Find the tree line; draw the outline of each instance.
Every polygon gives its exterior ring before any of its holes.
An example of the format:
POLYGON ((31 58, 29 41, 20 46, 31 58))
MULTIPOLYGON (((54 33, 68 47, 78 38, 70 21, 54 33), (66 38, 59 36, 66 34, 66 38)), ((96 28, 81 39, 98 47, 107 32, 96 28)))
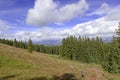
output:
POLYGON ((12 46, 19 48, 27 49, 29 53, 32 53, 32 51, 41 52, 41 53, 54 54, 59 54, 59 46, 47 46, 39 44, 33 44, 32 40, 30 39, 29 38, 28 42, 24 42, 21 40, 22 41, 15 40, 17 39, 12 40, 4 39, 0 39, 0 43, 6 44, 12 46))
POLYGON ((117 30, 116 28, 116 36, 113 36, 112 41, 107 43, 103 42, 101 38, 100 37, 92 38, 87 37, 83 37, 79 36, 81 37, 70 36, 66 38, 65 37, 62 41, 62 45, 60 46, 59 53, 60 56, 67 59, 80 61, 81 62, 90 63, 94 63, 101 64, 103 68, 107 71, 111 73, 116 73, 120 74, 120 22, 117 30))
POLYGON ((114 37, 112 41, 108 43, 104 43, 101 38, 98 37, 94 38, 82 37, 76 38, 75 36, 71 36, 69 37, 68 37, 64 39, 63 38, 62 45, 60 47, 60 53, 59 53, 61 57, 72 60, 75 60, 86 63, 94 63, 101 64, 104 69, 111 73, 120 73, 120 49, 118 48, 119 44, 118 43, 115 39, 114 37))
POLYGON ((30 38, 28 42, 18 41, 15 39, 14 40, 0 39, 0 43, 2 43, 12 46, 25 49, 29 49, 28 50, 31 54, 33 50, 34 51, 35 51, 43 53, 52 54, 56 54, 63 58, 72 60, 76 60, 81 62, 90 63, 96 63, 102 65, 103 68, 107 71, 111 73, 116 73, 120 74, 120 22, 117 30, 116 28, 116 32, 117 36, 112 38, 112 41, 107 43, 103 42, 101 38, 99 37, 94 38, 84 37, 78 36, 80 37, 70 36, 68 37, 63 39, 62 42, 62 44, 58 46, 47 46, 39 44, 33 44, 31 39, 30 38))

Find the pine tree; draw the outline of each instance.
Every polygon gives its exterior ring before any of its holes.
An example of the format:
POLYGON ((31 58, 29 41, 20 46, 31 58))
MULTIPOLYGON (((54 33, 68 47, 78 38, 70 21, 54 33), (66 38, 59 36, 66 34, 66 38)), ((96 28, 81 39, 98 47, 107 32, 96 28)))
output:
POLYGON ((30 38, 28 42, 28 47, 27 48, 29 53, 32 53, 33 47, 32 40, 30 38))
POLYGON ((120 50, 120 22, 119 21, 118 29, 116 29, 117 38, 116 38, 119 45, 119 46, 118 46, 120 50))
POLYGON ((18 40, 14 39, 13 46, 16 47, 17 47, 17 41, 18 40))

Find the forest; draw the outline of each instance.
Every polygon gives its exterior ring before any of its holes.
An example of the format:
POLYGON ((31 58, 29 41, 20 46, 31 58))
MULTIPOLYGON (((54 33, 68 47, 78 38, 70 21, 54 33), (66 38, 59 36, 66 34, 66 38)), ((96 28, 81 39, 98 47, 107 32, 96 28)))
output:
POLYGON ((85 37, 81 36, 78 37, 74 36, 68 36, 68 37, 63 39, 61 45, 51 46, 47 46, 39 44, 33 44, 31 39, 30 38, 28 42, 19 41, 15 39, 13 40, 4 39, 0 39, 0 43, 6 44, 12 46, 19 48, 27 49, 29 53, 32 53, 32 51, 35 51, 48 54, 53 54, 61 56, 59 57, 61 58, 73 60, 79 61, 85 63, 94 63, 102 65, 103 69, 109 72, 110 73, 116 74, 120 74, 120 22, 117 30, 116 28, 116 35, 112 37, 112 41, 106 43, 101 40, 103 39, 99 37, 93 38, 91 38, 84 36, 85 37))

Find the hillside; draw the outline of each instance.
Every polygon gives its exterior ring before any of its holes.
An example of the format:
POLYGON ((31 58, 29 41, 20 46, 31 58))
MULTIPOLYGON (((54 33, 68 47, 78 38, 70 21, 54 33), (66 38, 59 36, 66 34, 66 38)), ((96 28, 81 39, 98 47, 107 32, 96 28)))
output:
POLYGON ((120 78, 120 76, 118 75, 116 75, 110 74, 104 71, 103 70, 100 65, 92 64, 81 63, 76 61, 65 60, 58 58, 60 57, 56 55, 52 55, 40 53, 34 52, 31 54, 26 51, 26 50, 9 46, 2 44, 0 44, 0 80, 119 80, 120 78))

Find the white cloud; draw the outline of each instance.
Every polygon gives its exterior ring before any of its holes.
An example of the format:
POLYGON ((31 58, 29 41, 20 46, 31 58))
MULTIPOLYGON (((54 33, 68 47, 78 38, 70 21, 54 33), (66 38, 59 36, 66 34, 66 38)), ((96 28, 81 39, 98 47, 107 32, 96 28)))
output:
POLYGON ((4 31, 3 32, 8 30, 12 28, 16 28, 15 27, 11 26, 10 25, 9 23, 5 21, 0 19, 0 31, 4 31))
MULTIPOLYGON (((106 21, 104 16, 103 18, 102 16, 102 18, 90 21, 85 23, 79 24, 77 24, 77 25, 73 27, 72 31, 75 32, 76 36, 77 34, 80 35, 88 35, 88 36, 92 35, 97 36, 99 34, 107 34, 105 35, 113 33, 115 32, 115 28, 117 27, 118 23, 118 21, 106 21)), ((104 35, 102 36, 100 37, 104 37, 104 35)))
POLYGON ((16 22, 23 24, 25 23, 23 19, 16 19, 16 22))
POLYGON ((0 38, 5 38, 7 35, 7 31, 12 28, 16 28, 11 26, 8 24, 8 22, 1 20, 0 21, 0 38))
MULTIPOLYGON (((31 32, 27 31, 22 31, 21 33, 21 31, 15 34, 14 33, 14 38, 16 38, 20 40, 21 40, 21 39, 25 41, 29 39, 30 38, 34 41, 38 41, 38 42, 46 40, 61 40, 61 39, 71 35, 80 36, 86 36, 84 35, 91 37, 97 37, 95 36, 104 37, 112 37, 114 35, 115 31, 116 27, 117 28, 119 20, 116 18, 117 19, 113 18, 115 19, 109 17, 110 15, 111 14, 107 15, 103 17, 99 18, 95 20, 92 20, 88 22, 77 24, 72 27, 72 28, 60 30, 58 29, 57 31, 52 28, 46 27, 42 27, 38 30, 36 32, 36 30, 31 32)), ((113 9, 111 16, 116 13, 116 9, 115 12, 113 9)), ((117 15, 114 16, 117 17, 117 15)), ((119 19, 119 14, 118 17, 119 19)))
POLYGON ((88 16, 97 15, 102 15, 107 13, 111 10, 110 6, 106 3, 104 3, 100 6, 101 7, 97 9, 93 12, 86 15, 88 16))
POLYGON ((6 22, 2 20, 0 20, 0 29, 1 31, 5 31, 9 29, 10 27, 7 22, 6 22))
MULTIPOLYGON (((70 35, 83 36, 88 35, 86 36, 93 37, 97 37, 95 36, 104 37, 112 37, 113 34, 114 36, 115 31, 116 27, 117 29, 118 23, 120 20, 120 15, 119 15, 120 13, 119 8, 120 10, 120 6, 115 6, 117 7, 107 7, 112 9, 108 11, 110 12, 105 12, 102 14, 106 13, 106 15, 100 18, 94 20, 88 21, 90 22, 80 23, 75 25, 71 28, 68 29, 58 30, 57 31, 52 28, 46 27, 42 27, 38 30, 36 32, 36 30, 29 32, 31 31, 20 31, 15 34, 11 35, 7 37, 11 38, 9 37, 12 36, 12 38, 16 38, 20 40, 23 39, 21 40, 25 40, 24 41, 29 39, 30 37, 33 41, 37 41, 40 42, 38 41, 49 40, 61 40, 61 39, 70 35)), ((51 4, 52 4, 52 0, 51 0, 51 4)), ((101 8, 100 6, 99 10, 101 8)), ((46 5, 49 6, 51 5, 46 5)), ((47 17, 49 18, 48 15, 47 17)), ((48 0, 44 0, 46 1, 48 0)), ((35 22, 34 20, 33 22, 35 22)))
POLYGON ((106 3, 104 3, 100 6, 101 7, 97 9, 93 12, 86 15, 88 16, 97 15, 105 15, 105 19, 109 21, 109 20, 112 21, 120 21, 120 12, 119 8, 120 10, 120 5, 113 7, 106 3))
POLYGON ((79 2, 71 4, 68 4, 59 8, 59 5, 55 2, 52 0, 36 0, 34 7, 34 8, 29 9, 28 14, 26 20, 27 23, 29 24, 41 26, 50 24, 51 23, 62 23, 62 22, 71 20, 73 18, 78 16, 82 14, 88 9, 88 5, 85 0, 79 0, 79 2))
POLYGON ((118 25, 118 21, 108 21, 107 22, 106 17, 103 17, 101 18, 87 22, 79 24, 77 24, 71 28, 69 29, 60 30, 56 31, 52 28, 45 27, 40 29, 40 30, 30 32, 26 31, 19 32, 15 34, 15 37, 17 37, 17 39, 28 40, 30 38, 34 41, 38 41, 38 42, 46 40, 61 40, 61 39, 71 35, 80 36, 86 36, 84 35, 91 37, 97 37, 95 36, 104 37, 113 37, 111 36, 115 33, 115 29, 116 29, 118 25))
POLYGON ((117 29, 118 23, 120 20, 120 10, 119 12, 120 7, 119 5, 114 7, 110 7, 108 4, 104 3, 103 3, 100 8, 99 8, 94 12, 89 14, 92 15, 96 15, 94 14, 99 15, 107 14, 105 15, 104 16, 99 18, 95 20, 92 20, 88 22, 80 24, 78 24, 75 26, 74 26, 72 30, 73 30, 74 33, 76 31, 75 35, 76 34, 85 34, 90 36, 90 35, 94 36, 107 37, 112 37, 113 34, 114 36, 115 31, 116 27, 117 29))
POLYGON ((120 21, 120 5, 115 7, 114 7, 110 9, 108 13, 107 12, 106 20, 113 21, 120 21))

